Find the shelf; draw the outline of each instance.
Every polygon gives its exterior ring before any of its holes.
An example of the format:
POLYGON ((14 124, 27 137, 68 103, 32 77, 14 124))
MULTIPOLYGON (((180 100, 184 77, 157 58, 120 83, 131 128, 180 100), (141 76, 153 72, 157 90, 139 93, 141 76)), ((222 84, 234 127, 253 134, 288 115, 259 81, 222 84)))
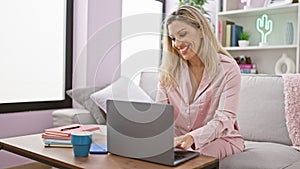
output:
POLYGON ((246 10, 242 9, 227 11, 223 12, 219 12, 218 15, 220 17, 225 16, 223 17, 238 16, 255 16, 262 13, 274 14, 287 13, 297 13, 298 9, 298 3, 294 3, 292 4, 281 6, 277 6, 265 7, 248 9, 246 10))
POLYGON ((262 50, 277 49, 297 49, 297 45, 271 45, 269 46, 256 46, 240 47, 227 47, 223 48, 229 51, 236 51, 251 50, 262 50))
POLYGON ((243 55, 247 56, 251 56, 252 62, 256 64, 258 69, 259 73, 274 74, 274 67, 280 56, 284 53, 291 57, 295 61, 296 67, 296 73, 300 73, 300 22, 300 3, 295 3, 278 6, 258 7, 259 6, 263 6, 263 2, 258 0, 252 5, 256 8, 247 9, 243 9, 244 5, 240 0, 217 0, 217 6, 220 7, 220 3, 222 3, 224 11, 221 12, 217 12, 215 25, 217 25, 216 30, 217 37, 220 38, 220 31, 222 31, 222 38, 221 42, 226 42, 227 38, 223 36, 224 34, 226 35, 228 30, 224 26, 220 27, 219 26, 220 21, 225 21, 227 20, 232 21, 237 24, 243 26, 244 29, 248 31, 252 34, 250 40, 250 46, 244 47, 223 47, 233 56, 239 56, 243 55), (268 38, 269 45, 261 46, 258 45, 261 40, 261 34, 257 31, 256 24, 258 17, 262 16, 263 14, 267 14, 269 19, 273 21, 273 29, 272 33, 268 38), (286 32, 286 22, 292 22, 294 30, 293 39, 293 45, 287 45, 284 43, 288 32, 286 32))

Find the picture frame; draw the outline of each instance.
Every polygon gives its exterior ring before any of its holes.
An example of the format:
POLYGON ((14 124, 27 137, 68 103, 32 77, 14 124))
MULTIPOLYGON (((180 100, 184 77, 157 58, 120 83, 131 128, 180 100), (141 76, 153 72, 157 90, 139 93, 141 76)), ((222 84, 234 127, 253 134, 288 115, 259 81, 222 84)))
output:
POLYGON ((287 5, 293 3, 293 0, 265 0, 265 5, 263 6, 267 7, 280 6, 287 5))

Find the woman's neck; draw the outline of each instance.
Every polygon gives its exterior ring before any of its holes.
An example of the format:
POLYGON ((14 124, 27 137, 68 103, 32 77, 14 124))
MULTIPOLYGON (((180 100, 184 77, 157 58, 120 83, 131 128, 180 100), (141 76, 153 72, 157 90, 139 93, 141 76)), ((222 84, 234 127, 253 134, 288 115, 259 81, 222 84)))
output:
POLYGON ((203 68, 204 66, 203 62, 202 62, 198 56, 194 56, 191 60, 188 61, 188 65, 190 68, 194 68, 198 67, 199 68, 203 68))

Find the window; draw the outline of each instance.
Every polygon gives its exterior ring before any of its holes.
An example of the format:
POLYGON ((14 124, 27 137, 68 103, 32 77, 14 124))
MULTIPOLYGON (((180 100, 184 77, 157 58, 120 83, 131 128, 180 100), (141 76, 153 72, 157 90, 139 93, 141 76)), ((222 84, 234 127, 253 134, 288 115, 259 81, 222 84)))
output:
POLYGON ((0 0, 0 18, 1 22, 0 33, 0 75, 1 79, 0 88, 0 113, 48 109, 56 108, 71 107, 72 103, 70 99, 66 96, 66 91, 72 87, 72 71, 73 15, 73 0, 0 0))
POLYGON ((157 69, 160 63, 161 57, 161 36, 162 24, 164 9, 164 1, 150 0, 123 0, 122 3, 122 32, 121 55, 121 75, 125 76, 138 81, 139 73, 146 69, 157 69))

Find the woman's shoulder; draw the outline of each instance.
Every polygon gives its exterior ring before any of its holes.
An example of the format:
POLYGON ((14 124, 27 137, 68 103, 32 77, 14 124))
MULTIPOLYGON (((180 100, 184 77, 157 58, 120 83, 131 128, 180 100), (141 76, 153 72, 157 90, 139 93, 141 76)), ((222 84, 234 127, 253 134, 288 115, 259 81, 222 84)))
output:
POLYGON ((220 62, 223 63, 227 63, 236 64, 236 62, 234 58, 227 56, 223 54, 219 54, 220 62))
POLYGON ((240 72, 239 67, 234 58, 221 54, 219 54, 220 62, 221 66, 227 71, 235 71, 240 72))

